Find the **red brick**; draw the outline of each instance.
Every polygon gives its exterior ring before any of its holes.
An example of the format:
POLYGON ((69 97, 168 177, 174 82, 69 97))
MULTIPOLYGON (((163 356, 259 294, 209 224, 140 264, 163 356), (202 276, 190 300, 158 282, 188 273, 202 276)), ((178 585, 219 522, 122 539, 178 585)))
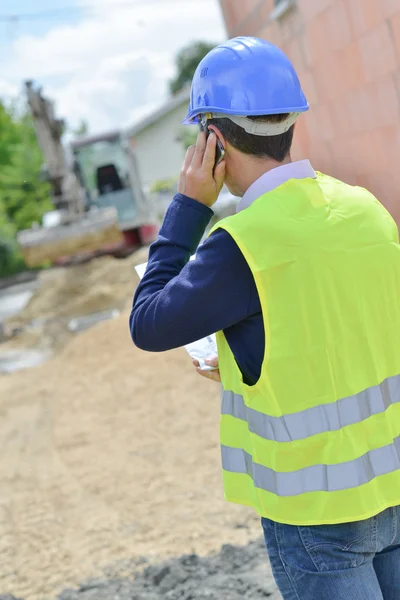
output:
POLYGON ((314 63, 313 58, 310 41, 308 36, 305 31, 304 33, 299 34, 300 50, 302 54, 303 62, 308 68, 314 63))
POLYGON ((312 64, 322 58, 327 56, 333 51, 341 49, 351 43, 352 39, 352 35, 347 12, 343 0, 337 0, 334 4, 310 22, 306 28, 306 34, 309 38, 309 44, 311 59, 312 64))
POLYGON ((352 34, 347 11, 343 0, 337 0, 323 15, 324 28, 327 37, 326 42, 331 50, 337 50, 343 48, 351 42, 352 38, 352 34))
POLYGON ((282 41, 285 42, 291 39, 297 35, 303 27, 303 19, 302 14, 298 9, 294 9, 277 21, 280 34, 282 41))
POLYGON ((231 2, 232 10, 234 8, 236 12, 236 26, 231 32, 232 35, 259 35, 259 32, 263 25, 267 23, 270 14, 274 6, 274 0, 230 0, 231 2))
POLYGON ((305 31, 305 37, 307 41, 307 47, 310 64, 315 64, 315 62, 325 56, 329 53, 326 43, 326 35, 323 28, 324 22, 321 13, 307 25, 305 31))
POLYGON ((399 67, 400 65, 400 9, 399 12, 392 16, 391 20, 392 34, 392 38, 394 41, 395 46, 397 51, 397 56, 399 67))
POLYGON ((350 183, 354 182, 354 178, 358 171, 359 157, 359 151, 360 145, 358 141, 358 137, 353 134, 342 137, 337 137, 331 141, 330 146, 332 150, 335 162, 337 166, 341 178, 350 183))
POLYGON ((343 110, 347 112, 350 124, 349 132, 361 132, 374 127, 374 105, 372 96, 369 89, 366 87, 355 90, 345 96, 341 105, 343 110))
MULTIPOLYGON (((400 103, 400 69, 395 70, 392 75, 396 90, 398 99, 400 103)), ((399 129, 399 136, 400 134, 400 127, 399 129)))
POLYGON ((294 140, 292 148, 291 155, 293 160, 300 160, 309 157, 309 151, 310 143, 308 134, 306 128, 305 123, 307 116, 307 112, 304 116, 303 114, 300 119, 296 122, 294 140))
POLYGON ((300 117, 296 123, 295 130, 294 141, 292 151, 292 156, 293 160, 297 160, 303 158, 307 158, 309 155, 310 139, 307 127, 307 119, 310 113, 305 113, 300 117))
POLYGON ((321 140, 317 142, 313 141, 311 144, 308 157, 310 159, 311 163, 315 170, 329 174, 331 173, 334 167, 335 162, 335 158, 331 150, 330 144, 321 140))
POLYGON ((258 33, 259 37, 279 46, 281 42, 278 28, 275 22, 270 22, 267 26, 263 27, 258 33))
POLYGON ((400 108, 394 82, 391 75, 387 75, 375 82, 348 93, 343 100, 343 110, 347 112, 350 120, 351 127, 351 131, 366 131, 393 125, 398 122, 400 108))
POLYGON ((297 36, 288 41, 285 45, 284 43, 285 52, 294 65, 297 70, 305 66, 303 60, 299 38, 297 36))
POLYGON ((255 30, 257 25, 256 26, 256 22, 252 19, 246 19, 246 20, 238 24, 234 31, 234 36, 249 36, 256 35, 257 31, 255 30))
POLYGON ((392 43, 391 34, 387 23, 384 22, 372 30, 359 39, 359 43, 367 81, 372 81, 382 75, 395 69, 396 67, 396 60, 395 49, 392 43))
POLYGON ((298 7, 306 21, 309 21, 313 19, 327 8, 333 4, 336 0, 297 0, 298 7))
POLYGON ((256 6, 260 4, 261 0, 240 0, 240 4, 242 12, 245 14, 250 14, 256 7, 256 6))
POLYGON ((388 160, 389 156, 398 157, 400 151, 399 144, 399 132, 396 126, 380 128, 363 133, 337 138, 331 142, 336 164, 336 176, 352 184, 362 185, 376 195, 385 205, 398 221, 400 217, 400 208, 397 200, 400 183, 399 171, 395 166, 396 162, 388 160))
MULTIPOLYGON (((400 187, 400 173, 399 169, 391 169, 389 165, 386 171, 380 179, 376 178, 376 183, 374 186, 378 199, 384 204, 399 226, 400 224, 400 204, 398 200, 398 196, 397 191, 400 187)), ((400 149, 398 148, 397 153, 399 153, 400 149)), ((396 146, 399 146, 398 141, 396 146)))
POLYGON ((400 207, 398 201, 398 191, 400 182, 399 171, 397 166, 400 149, 399 146, 399 132, 397 126, 390 126, 392 127, 378 128, 370 132, 364 143, 374 149, 374 155, 373 162, 374 168, 366 171, 365 176, 366 181, 365 185, 384 204, 395 219, 399 222, 400 212, 400 207))
MULTIPOLYGON (((388 171, 398 173, 398 161, 400 153, 400 144, 398 122, 379 128, 379 132, 381 139, 381 147, 383 148, 382 157, 388 171)), ((398 197, 398 190, 396 190, 396 200, 398 197)))
POLYGON ((219 0, 220 8, 224 18, 226 20, 229 16, 230 11, 229 6, 229 0, 219 0))
POLYGON ((335 133, 335 137, 345 137, 349 131, 352 131, 352 125, 350 117, 350 112, 348 109, 348 101, 349 100, 345 99, 339 103, 339 102, 329 102, 330 110, 330 115, 335 133))
POLYGON ((381 172, 381 179, 382 177, 381 167, 378 167, 376 156, 376 148, 375 143, 374 130, 370 131, 364 132, 356 136, 357 144, 354 150, 357 154, 357 166, 356 170, 357 176, 357 184, 368 188, 368 183, 366 179, 366 175, 372 168, 366 168, 367 165, 374 165, 374 169, 381 172))
MULTIPOLYGON (((381 5, 383 13, 385 17, 390 17, 397 13, 399 10, 399 1, 397 0, 378 0, 381 5)), ((371 0, 366 0, 369 1, 371 0)))
POLYGON ((357 172, 359 175, 357 185, 364 185, 363 181, 363 175, 366 169, 366 165, 371 165, 375 164, 375 150, 374 146, 370 142, 370 131, 366 131, 368 132, 363 132, 357 136, 357 147, 356 149, 359 161, 358 166, 357 172))
POLYGON ((342 66, 339 59, 339 53, 332 53, 322 58, 314 67, 315 82, 319 99, 324 99, 328 101, 337 101, 344 96, 347 91, 346 84, 342 77, 342 66))
POLYGON ((237 26, 234 32, 234 35, 253 35, 260 36, 260 31, 264 25, 268 24, 270 12, 273 8, 273 0, 247 0, 253 4, 247 4, 247 12, 243 10, 246 6, 240 7, 243 12, 243 17, 237 26))
POLYGON ((395 125, 399 126, 400 104, 398 94, 392 74, 389 74, 384 77, 376 81, 371 87, 370 92, 373 104, 373 113, 375 120, 375 126, 383 127, 395 125))
POLYGON ((227 31, 228 31, 229 36, 234 29, 237 23, 237 15, 231 0, 220 0, 221 9, 224 18, 227 31))
POLYGON ((366 83, 366 79, 363 61, 359 46, 356 41, 355 41, 340 51, 338 57, 341 67, 341 79, 349 90, 357 88, 366 83))
POLYGON ((243 22, 249 15, 256 5, 261 0, 222 0, 221 4, 224 16, 225 17, 229 34, 233 35, 237 28, 241 26, 243 22))
POLYGON ((356 37, 360 36, 381 23, 384 18, 381 2, 381 0, 346 0, 347 9, 350 17, 351 26, 356 37))
POLYGON ((310 142, 310 146, 317 141, 323 138, 320 137, 319 124, 316 111, 312 108, 307 114, 305 120, 304 118, 305 124, 304 122, 310 142))
POLYGON ((308 101, 311 106, 315 105, 318 101, 318 94, 317 89, 314 78, 313 72, 307 69, 303 69, 300 71, 298 73, 302 87, 308 101))
POLYGON ((361 179, 360 184, 363 187, 367 189, 376 196, 379 201, 384 205, 394 218, 396 218, 396 204, 393 200, 393 196, 391 192, 390 185, 388 181, 388 173, 384 171, 372 172, 365 173, 361 179))
POLYGON ((377 174, 381 173, 381 179, 383 174, 394 169, 398 171, 398 156, 399 152, 398 141, 398 128, 396 123, 382 127, 377 127, 368 132, 368 144, 374 151, 374 172, 377 174))
POLYGON ((260 28, 270 22, 269 16, 271 11, 270 12, 271 7, 268 2, 262 1, 258 6, 256 10, 252 14, 251 25, 249 29, 249 35, 258 35, 260 28))
POLYGON ((332 140, 336 134, 333 124, 330 107, 328 104, 319 102, 315 107, 312 107, 312 111, 314 112, 316 119, 317 126, 319 139, 323 140, 324 142, 332 140))
POLYGON ((264 0, 261 2, 260 9, 260 23, 266 23, 271 20, 270 19, 270 15, 274 8, 274 0, 264 0))

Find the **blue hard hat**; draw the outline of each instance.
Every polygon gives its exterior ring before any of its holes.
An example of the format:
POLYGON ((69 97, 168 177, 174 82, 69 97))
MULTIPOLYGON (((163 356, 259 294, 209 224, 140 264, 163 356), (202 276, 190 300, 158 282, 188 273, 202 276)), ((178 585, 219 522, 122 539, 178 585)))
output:
MULTIPOLYGON (((198 122, 201 115, 209 113, 209 118, 233 115, 240 117, 270 115, 288 113, 292 114, 291 125, 301 112, 307 111, 309 106, 300 85, 298 77, 292 64, 285 54, 276 46, 264 40, 252 37, 238 37, 221 44, 209 52, 199 65, 193 78, 189 111, 183 124, 192 124, 198 122)), ((250 133, 268 135, 254 130, 250 133)), ((231 119, 238 123, 244 119, 231 119)))

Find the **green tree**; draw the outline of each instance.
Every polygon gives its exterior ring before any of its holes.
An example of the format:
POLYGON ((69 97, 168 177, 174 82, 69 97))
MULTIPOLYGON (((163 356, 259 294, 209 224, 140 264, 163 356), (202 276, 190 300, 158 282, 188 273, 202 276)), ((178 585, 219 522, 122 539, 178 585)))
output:
POLYGON ((15 125, 13 118, 11 109, 7 110, 1 101, 0 102, 0 167, 11 164, 12 160, 12 149, 19 140, 19 134, 18 129, 15 125))
POLYGON ((52 208, 49 185, 41 179, 41 170, 43 163, 43 157, 38 145, 30 116, 25 115, 13 124, 17 134, 17 140, 9 149, 11 156, 11 163, 0 165, 0 202, 10 223, 14 226, 17 231, 31 227, 32 223, 40 221, 44 213, 52 208))
POLYGON ((197 41, 187 46, 180 50, 176 57, 176 66, 177 74, 170 82, 170 91, 175 94, 191 83, 194 74, 200 61, 204 58, 209 51, 215 47, 215 44, 211 44, 206 42, 197 41))
POLYGON ((18 249, 15 234, 16 233, 15 228, 9 220, 4 209, 0 203, 0 277, 4 276, 11 275, 24 269, 25 265, 22 257, 18 249))
POLYGON ((41 179, 41 170, 43 162, 43 157, 37 142, 31 118, 28 114, 19 115, 13 107, 7 107, 0 101, 0 276, 13 273, 25 267, 18 250, 16 239, 17 231, 28 228, 35 222, 40 221, 43 214, 52 208, 49 185, 41 179))

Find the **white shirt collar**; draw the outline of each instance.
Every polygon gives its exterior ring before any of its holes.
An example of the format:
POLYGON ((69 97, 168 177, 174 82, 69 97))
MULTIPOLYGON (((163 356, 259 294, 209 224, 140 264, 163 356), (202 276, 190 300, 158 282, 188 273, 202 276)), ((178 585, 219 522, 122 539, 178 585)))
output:
POLYGON ((253 202, 264 194, 269 192, 291 179, 315 178, 316 174, 309 160, 301 160, 276 167, 264 174, 251 185, 243 196, 237 207, 237 212, 248 208, 253 202))

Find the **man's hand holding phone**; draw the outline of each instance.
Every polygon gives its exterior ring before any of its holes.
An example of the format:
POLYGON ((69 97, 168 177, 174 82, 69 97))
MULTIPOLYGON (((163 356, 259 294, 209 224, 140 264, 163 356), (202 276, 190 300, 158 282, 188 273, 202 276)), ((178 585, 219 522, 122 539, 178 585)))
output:
POLYGON ((198 136, 196 145, 190 147, 187 151, 184 163, 182 169, 178 189, 179 192, 209 207, 215 203, 223 186, 225 174, 225 161, 222 160, 216 164, 217 146, 218 139, 214 131, 209 131, 208 140, 206 134, 203 130, 198 136))

